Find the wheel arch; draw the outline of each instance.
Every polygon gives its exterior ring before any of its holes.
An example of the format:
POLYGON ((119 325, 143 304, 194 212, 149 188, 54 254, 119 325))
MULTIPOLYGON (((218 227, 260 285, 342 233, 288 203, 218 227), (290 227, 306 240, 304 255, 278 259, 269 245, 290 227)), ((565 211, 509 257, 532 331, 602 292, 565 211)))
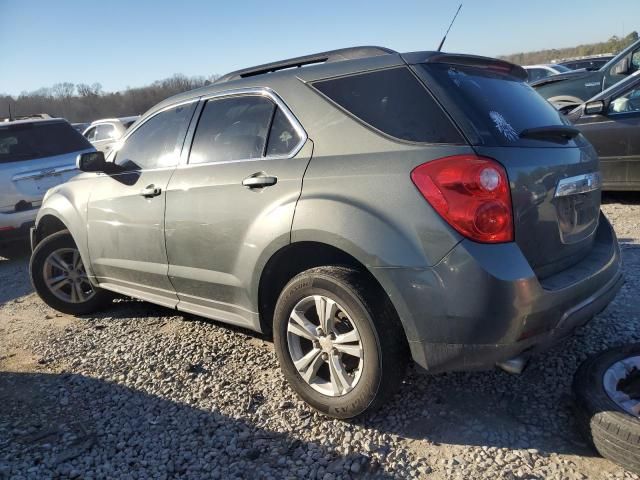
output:
POLYGON ((398 314, 398 310, 392 300, 374 274, 360 261, 350 254, 334 246, 324 243, 313 241, 301 241, 291 243, 275 252, 269 259, 262 271, 259 282, 258 291, 258 306, 261 331, 270 335, 272 331, 273 315, 276 303, 280 293, 286 284, 299 273, 318 266, 335 265, 347 266, 361 271, 367 275, 379 291, 387 297, 394 310, 399 328, 403 329, 405 339, 408 339, 406 326, 398 314))
POLYGON ((38 213, 35 226, 35 232, 34 247, 49 235, 65 229, 69 231, 70 234, 77 246, 89 277, 93 278, 93 271, 91 266, 86 233, 86 217, 77 209, 69 198, 61 192, 56 192, 47 198, 43 206, 38 213))

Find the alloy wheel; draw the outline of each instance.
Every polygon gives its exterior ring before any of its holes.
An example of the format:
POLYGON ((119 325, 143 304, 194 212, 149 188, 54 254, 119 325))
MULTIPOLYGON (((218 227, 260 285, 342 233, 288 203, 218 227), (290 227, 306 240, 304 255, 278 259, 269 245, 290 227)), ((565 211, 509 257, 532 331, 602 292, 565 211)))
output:
POLYGON ((69 248, 64 248, 53 251, 46 259, 43 268, 43 277, 46 285, 53 295, 64 302, 71 303, 82 303, 88 301, 95 295, 95 291, 89 281, 80 255, 77 249, 69 248))
POLYGON ((362 373, 364 354, 362 341, 357 327, 341 305, 325 295, 313 295, 304 298, 297 303, 290 315, 287 327, 287 341, 289 353, 296 369, 304 381, 316 391, 328 396, 335 397, 345 395, 355 388, 362 373))

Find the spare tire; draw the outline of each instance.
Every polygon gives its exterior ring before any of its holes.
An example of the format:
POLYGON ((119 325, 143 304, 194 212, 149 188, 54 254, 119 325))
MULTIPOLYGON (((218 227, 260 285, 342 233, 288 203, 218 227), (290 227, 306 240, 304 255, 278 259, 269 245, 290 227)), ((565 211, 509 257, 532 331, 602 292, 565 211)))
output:
POLYGON ((609 349, 586 360, 579 368, 574 378, 573 388, 576 396, 577 420, 582 431, 600 454, 636 474, 640 474, 640 344, 631 344, 609 349))

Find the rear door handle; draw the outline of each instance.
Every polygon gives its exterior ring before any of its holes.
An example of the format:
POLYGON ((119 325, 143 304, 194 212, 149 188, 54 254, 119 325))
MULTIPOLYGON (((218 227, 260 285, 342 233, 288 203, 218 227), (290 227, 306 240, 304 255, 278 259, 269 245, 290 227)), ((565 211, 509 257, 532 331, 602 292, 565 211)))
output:
POLYGON ((246 178, 242 181, 242 185, 252 189, 258 188, 262 188, 275 185, 277 182, 277 177, 272 176, 268 176, 262 173, 258 173, 250 176, 246 178))
POLYGON ((151 184, 146 187, 141 191, 140 195, 146 198, 150 198, 155 197, 161 195, 162 191, 161 188, 155 187, 155 185, 151 184))

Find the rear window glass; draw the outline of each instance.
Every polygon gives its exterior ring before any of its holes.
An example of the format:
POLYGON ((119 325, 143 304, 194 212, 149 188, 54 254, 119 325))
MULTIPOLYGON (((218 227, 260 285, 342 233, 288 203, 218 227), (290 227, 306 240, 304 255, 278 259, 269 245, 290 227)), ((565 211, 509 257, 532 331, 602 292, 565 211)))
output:
POLYGON ((567 120, 549 103, 540 96, 534 89, 524 82, 497 72, 492 72, 486 69, 432 63, 417 65, 417 71, 424 75, 426 82, 434 90, 449 112, 463 129, 473 144, 480 144, 492 146, 540 146, 545 142, 528 138, 520 138, 520 133, 525 129, 570 124, 567 120))
POLYGON ((0 163, 4 163, 28 160, 70 153, 91 148, 91 144, 68 123, 59 122, 55 123, 37 123, 15 124, 4 127, 0 126, 0 163))
POLYGON ((315 82, 313 86, 341 107, 368 125, 390 136, 407 141, 433 143, 462 143, 462 138, 441 108, 422 84, 406 67, 401 67, 315 82))

